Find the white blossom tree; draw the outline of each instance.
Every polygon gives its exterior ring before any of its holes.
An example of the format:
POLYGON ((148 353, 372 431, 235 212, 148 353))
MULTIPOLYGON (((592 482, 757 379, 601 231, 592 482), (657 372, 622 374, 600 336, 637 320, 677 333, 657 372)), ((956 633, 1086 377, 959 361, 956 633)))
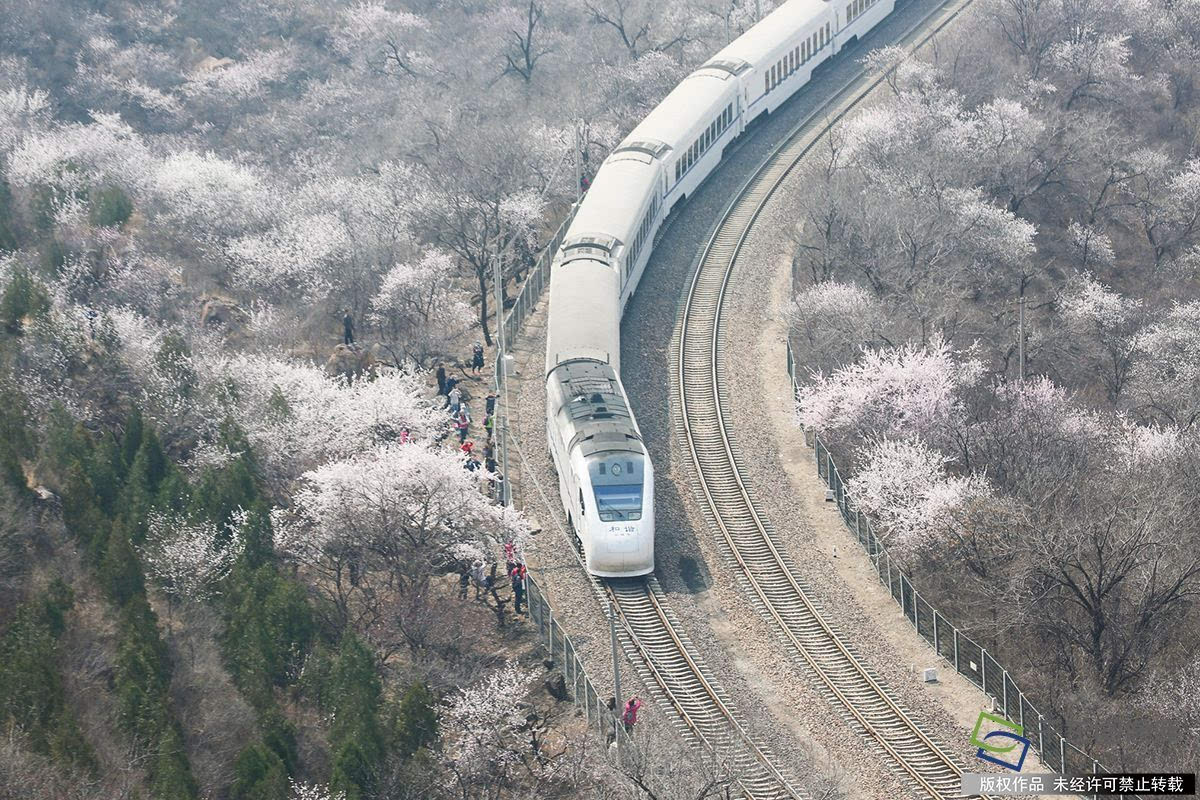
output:
POLYGON ((1106 389, 1111 400, 1116 401, 1121 395, 1134 363, 1135 333, 1143 318, 1142 302, 1138 299, 1124 297, 1089 276, 1083 276, 1068 285, 1058 298, 1059 309, 1071 337, 1064 343, 1066 351, 1085 373, 1097 379, 1106 389))
POLYGON ((918 440, 879 439, 865 446, 856 458, 860 466, 847 482, 847 487, 860 509, 882 524, 882 533, 889 548, 894 546, 902 556, 912 556, 941 547, 963 527, 964 518, 972 505, 988 498, 992 491, 985 478, 976 474, 948 476, 945 467, 951 460, 918 440))
POLYGON ((1136 355, 1131 377, 1131 396, 1140 410, 1167 423, 1190 429, 1200 417, 1200 303, 1193 302, 1175 306, 1160 320, 1139 331, 1133 339, 1136 355))
POLYGON ((809 286, 797 293, 784 312, 793 336, 801 342, 800 361, 814 371, 832 370, 855 359, 861 347, 870 345, 884 322, 884 306, 858 285, 828 281, 809 286))
POLYGON ((535 676, 510 660, 505 666, 486 675, 479 683, 455 692, 443 702, 440 720, 446 747, 444 755, 450 789, 463 798, 485 797, 485 787, 494 784, 507 785, 519 766, 526 765, 536 777, 539 771, 535 753, 531 750, 528 732, 526 696, 535 676))
POLYGON ((344 792, 333 792, 326 786, 317 784, 299 783, 293 779, 289 779, 291 790, 290 800, 345 800, 344 792))
POLYGON ((208 599, 216 590, 216 585, 230 572, 240 555, 244 542, 236 533, 237 523, 230 529, 205 521, 190 521, 179 515, 153 511, 148 520, 148 532, 146 545, 140 548, 147 570, 159 584, 173 606, 180 602, 192 602, 208 599))
POLYGON ((403 635, 411 646, 420 646, 426 637, 428 583, 433 572, 454 569, 464 554, 496 554, 500 542, 510 539, 524 548, 530 529, 520 513, 510 508, 493 505, 482 492, 478 474, 465 469, 461 458, 446 449, 409 444, 384 446, 347 459, 331 462, 306 473, 289 509, 275 512, 276 550, 304 564, 322 577, 318 585, 337 608, 340 619, 363 628, 378 628, 386 613, 394 615, 403 635))
POLYGON ((453 279, 457 270, 451 255, 437 250, 427 252, 419 261, 396 264, 384 275, 379 291, 372 300, 373 316, 380 328, 384 342, 398 364, 412 359, 420 365, 436 354, 456 351, 464 340, 464 335, 473 322, 471 309, 456 293, 453 279))

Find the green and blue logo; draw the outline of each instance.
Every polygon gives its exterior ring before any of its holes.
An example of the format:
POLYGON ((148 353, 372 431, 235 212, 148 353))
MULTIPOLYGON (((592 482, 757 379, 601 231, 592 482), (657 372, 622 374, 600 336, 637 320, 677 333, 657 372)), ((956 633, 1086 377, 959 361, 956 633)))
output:
POLYGON ((1021 769, 1031 744, 1030 740, 1023 736, 1023 726, 1012 722, 1003 717, 985 712, 981 712, 972 733, 970 741, 971 745, 977 747, 977 758, 1017 771, 1021 769), (980 736, 986 720, 1000 727, 1000 730, 992 730, 980 736), (1012 753, 1020 745, 1020 756, 1009 761, 999 756, 1012 753), (1005 740, 1011 740, 1008 744, 998 743, 1005 740))

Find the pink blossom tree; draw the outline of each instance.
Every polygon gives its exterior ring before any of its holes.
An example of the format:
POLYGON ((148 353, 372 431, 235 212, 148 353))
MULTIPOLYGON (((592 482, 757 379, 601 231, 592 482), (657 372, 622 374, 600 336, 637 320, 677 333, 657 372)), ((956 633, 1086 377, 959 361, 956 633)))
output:
POLYGON ((937 436, 956 424, 961 413, 960 391, 979 382, 982 375, 982 364, 970 357, 958 354, 938 336, 926 346, 907 345, 865 350, 858 361, 841 367, 828 376, 816 375, 812 383, 798 391, 799 419, 804 426, 837 437, 878 437, 937 436))

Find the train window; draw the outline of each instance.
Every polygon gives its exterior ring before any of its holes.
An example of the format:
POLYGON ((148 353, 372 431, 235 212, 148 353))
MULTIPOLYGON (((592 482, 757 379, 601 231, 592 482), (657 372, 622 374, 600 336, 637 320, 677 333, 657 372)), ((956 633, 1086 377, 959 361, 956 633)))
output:
POLYGON ((849 3, 846 7, 846 16, 848 24, 852 19, 852 13, 853 5, 849 3))
POLYGON ((580 505, 581 515, 586 516, 586 511, 582 489, 579 492, 579 501, 580 505))

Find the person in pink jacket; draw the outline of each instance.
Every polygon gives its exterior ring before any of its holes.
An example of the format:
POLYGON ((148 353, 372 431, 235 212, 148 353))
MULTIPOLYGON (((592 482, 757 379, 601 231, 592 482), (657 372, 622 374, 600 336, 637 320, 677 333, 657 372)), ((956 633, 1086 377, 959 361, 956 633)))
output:
POLYGON ((636 724, 638 712, 642 705, 642 701, 636 697, 631 697, 625 705, 621 716, 621 720, 627 733, 632 731, 634 725, 636 724))

